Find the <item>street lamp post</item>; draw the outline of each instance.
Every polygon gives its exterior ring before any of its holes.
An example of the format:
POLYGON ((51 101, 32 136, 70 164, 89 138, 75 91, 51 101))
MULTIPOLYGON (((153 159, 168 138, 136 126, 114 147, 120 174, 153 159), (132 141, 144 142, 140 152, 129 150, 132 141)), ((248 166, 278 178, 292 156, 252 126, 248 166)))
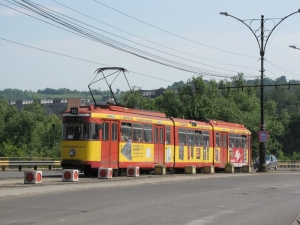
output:
MULTIPOLYGON (((241 22, 248 27, 253 34, 254 35, 259 47, 260 52, 261 64, 261 86, 260 84, 261 90, 260 94, 261 116, 261 121, 259 134, 263 134, 265 135, 266 134, 264 118, 264 78, 263 80, 264 72, 264 61, 265 49, 268 41, 272 33, 279 24, 284 20, 294 14, 299 13, 300 13, 300 8, 299 10, 285 17, 280 19, 280 20, 276 25, 275 22, 273 28, 269 30, 265 29, 264 25, 266 21, 271 20, 274 22, 275 19, 264 19, 264 15, 261 15, 261 19, 257 19, 243 20, 237 18, 231 15, 226 12, 220 12, 221 15, 229 16, 241 22), (252 29, 251 25, 255 21, 259 21, 260 25, 258 29, 252 29), (245 22, 246 20, 249 24, 249 25, 245 22)), ((259 139, 259 159, 258 172, 267 172, 266 157, 266 147, 265 143, 267 139, 261 137, 263 136, 261 135, 259 139)))
POLYGON ((295 46, 291 45, 289 47, 300 50, 300 49, 295 46))

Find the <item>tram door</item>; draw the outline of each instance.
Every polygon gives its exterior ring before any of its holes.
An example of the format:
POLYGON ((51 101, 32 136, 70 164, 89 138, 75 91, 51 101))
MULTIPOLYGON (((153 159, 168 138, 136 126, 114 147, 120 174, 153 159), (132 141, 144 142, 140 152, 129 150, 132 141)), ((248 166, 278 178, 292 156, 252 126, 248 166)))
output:
POLYGON ((115 121, 104 121, 102 125, 102 141, 101 162, 101 166, 111 168, 118 168, 118 123, 115 121))
POLYGON ((222 133, 221 131, 220 136, 221 137, 220 144, 220 158, 222 163, 226 164, 228 161, 228 151, 227 146, 228 138, 228 134, 226 133, 222 133))
POLYGON ((164 164, 164 152, 165 134, 165 127, 161 126, 154 126, 154 164, 164 164))

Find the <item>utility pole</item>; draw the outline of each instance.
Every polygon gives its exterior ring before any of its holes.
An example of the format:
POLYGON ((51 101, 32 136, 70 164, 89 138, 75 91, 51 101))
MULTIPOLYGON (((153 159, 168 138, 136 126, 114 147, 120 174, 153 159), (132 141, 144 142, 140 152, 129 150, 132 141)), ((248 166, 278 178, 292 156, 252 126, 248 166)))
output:
POLYGON ((261 19, 254 19, 242 20, 235 17, 231 15, 226 12, 220 12, 221 15, 229 16, 241 22, 248 27, 255 37, 259 47, 260 52, 261 64, 261 70, 260 68, 261 76, 261 90, 260 95, 261 115, 261 119, 260 130, 258 131, 259 143, 259 159, 258 172, 267 172, 266 157, 266 148, 267 136, 268 134, 265 128, 264 115, 264 61, 265 49, 268 41, 272 33, 275 29, 282 21, 296 13, 300 13, 300 8, 297 12, 292 13, 285 17, 280 19, 280 21, 276 24, 274 23, 273 29, 266 30, 264 26, 265 22, 271 20, 273 21, 277 18, 264 19, 264 15, 261 15, 261 19), (260 27, 257 29, 253 29, 251 26, 254 21, 260 21, 260 27))

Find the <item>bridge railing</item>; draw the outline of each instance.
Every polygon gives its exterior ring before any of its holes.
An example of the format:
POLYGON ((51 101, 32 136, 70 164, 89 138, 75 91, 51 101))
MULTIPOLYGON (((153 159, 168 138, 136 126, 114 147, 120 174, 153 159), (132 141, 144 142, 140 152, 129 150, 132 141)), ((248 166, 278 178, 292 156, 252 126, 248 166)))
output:
POLYGON ((33 167, 36 171, 38 166, 47 167, 48 165, 49 170, 51 170, 53 166, 59 166, 62 164, 61 163, 60 159, 50 158, 26 157, 17 157, 13 158, 7 157, 0 157, 0 167, 2 167, 2 171, 9 167, 18 167, 21 171, 23 166, 32 167, 33 167))
POLYGON ((278 167, 281 168, 299 168, 300 166, 300 160, 288 160, 286 161, 278 161, 278 167))
MULTIPOLYGON (((32 167, 36 170, 38 166, 47 167, 48 165, 49 170, 51 170, 53 166, 58 166, 62 165, 60 159, 51 158, 31 157, 0 157, 0 167, 2 167, 2 171, 9 167, 18 167, 21 171, 23 166, 32 167)), ((300 168, 300 160, 288 160, 284 161, 278 161, 278 167, 281 168, 300 168)))

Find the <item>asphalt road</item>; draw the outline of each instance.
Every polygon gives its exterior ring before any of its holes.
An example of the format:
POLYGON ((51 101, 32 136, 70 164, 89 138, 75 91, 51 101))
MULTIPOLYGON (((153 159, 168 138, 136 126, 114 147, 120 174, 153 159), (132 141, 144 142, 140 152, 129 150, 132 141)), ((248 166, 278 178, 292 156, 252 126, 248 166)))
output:
POLYGON ((157 176, 153 175, 140 176, 136 178, 120 177, 109 180, 79 177, 79 182, 62 182, 61 173, 52 171, 53 175, 43 177, 43 184, 25 185, 22 177, 6 177, 0 179, 0 225, 23 224, 70 224, 137 225, 169 224, 176 225, 228 224, 232 225, 236 224, 291 225, 300 210, 300 171, 272 171, 268 173, 242 173, 228 174, 222 173, 216 174, 178 175, 157 176))

